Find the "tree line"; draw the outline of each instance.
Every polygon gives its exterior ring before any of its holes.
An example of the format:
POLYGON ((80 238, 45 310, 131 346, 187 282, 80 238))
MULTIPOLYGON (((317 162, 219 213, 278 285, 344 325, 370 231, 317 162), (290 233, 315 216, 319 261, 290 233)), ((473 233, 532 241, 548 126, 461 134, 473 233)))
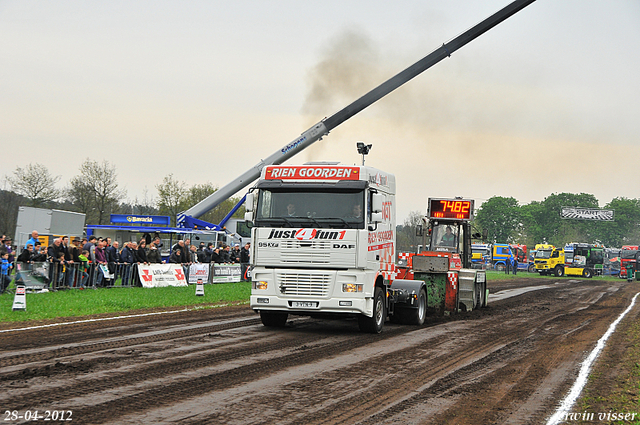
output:
MULTIPOLYGON (((606 221, 567 219, 561 218, 561 211, 563 207, 599 208, 599 202, 593 194, 552 193, 542 201, 535 201, 521 206, 515 198, 495 196, 484 202, 476 211, 472 225, 473 231, 482 234, 486 229, 488 242, 512 243, 533 246, 538 243, 548 243, 559 247, 571 242, 586 243, 598 243, 610 247, 620 247, 624 245, 640 245, 640 199, 632 199, 621 197, 614 198, 602 208, 614 211, 614 221, 606 221)), ((414 210, 398 229, 398 250, 410 251, 423 242, 415 234, 415 229, 425 214, 414 210)))
MULTIPOLYGON (((87 159, 80 165, 78 174, 71 178, 65 187, 60 185, 60 176, 52 176, 46 166, 37 163, 15 168, 11 176, 4 176, 10 190, 0 190, 0 231, 4 234, 14 236, 19 205, 40 208, 52 208, 83 213, 86 217, 86 224, 109 224, 111 214, 169 215, 175 227, 176 215, 196 204, 219 189, 210 182, 190 186, 176 179, 170 174, 155 186, 157 197, 149 197, 146 190, 143 199, 128 200, 126 190, 118 180, 116 167, 105 160, 101 162, 87 159)), ((219 223, 233 207, 239 202, 241 198, 230 198, 204 215, 200 219, 213 223, 219 223)), ((244 217, 244 206, 233 215, 237 217, 244 217)))

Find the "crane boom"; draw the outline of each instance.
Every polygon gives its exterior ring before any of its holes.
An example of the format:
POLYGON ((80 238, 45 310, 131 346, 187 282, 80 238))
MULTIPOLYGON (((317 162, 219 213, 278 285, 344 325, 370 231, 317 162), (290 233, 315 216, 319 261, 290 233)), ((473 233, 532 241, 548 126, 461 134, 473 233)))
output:
POLYGON ((333 115, 319 122, 304 132, 297 138, 251 168, 238 177, 183 213, 179 214, 178 222, 184 225, 188 218, 199 217, 214 208, 237 192, 251 183, 259 177, 262 169, 268 165, 277 165, 286 161, 326 135, 334 128, 431 67, 447 57, 457 50, 535 1, 536 0, 516 0, 500 10, 435 50, 431 53, 381 84, 333 115))

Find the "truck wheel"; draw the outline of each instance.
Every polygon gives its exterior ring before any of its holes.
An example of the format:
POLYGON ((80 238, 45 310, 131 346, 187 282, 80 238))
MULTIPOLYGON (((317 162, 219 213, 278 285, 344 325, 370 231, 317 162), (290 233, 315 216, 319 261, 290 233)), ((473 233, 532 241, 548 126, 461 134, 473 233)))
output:
POLYGON ((495 266, 495 270, 498 271, 504 271, 505 269, 505 265, 503 264, 496 264, 495 266))
POLYGON ((534 264, 530 264, 528 267, 528 272, 531 273, 535 272, 535 268, 534 264))
POLYGON ((482 304, 482 297, 480 292, 481 288, 481 284, 480 286, 477 282, 474 282, 473 289, 473 305, 472 310, 475 310, 480 308, 482 304))
POLYGON ((583 271, 583 277, 588 278, 592 278, 593 275, 593 271, 590 269, 589 268, 585 268, 583 271))
POLYGON ((285 326, 288 317, 288 313, 262 311, 261 311, 260 313, 261 320, 264 326, 271 327, 276 327, 281 328, 285 326))
POLYGON ((427 307, 427 297, 425 289, 421 289, 418 295, 417 301, 418 303, 418 308, 414 309, 406 309, 402 311, 403 321, 406 324, 411 325, 422 326, 425 322, 427 307))
POLYGON ((560 277, 564 276, 564 267, 563 267, 559 265, 554 268, 554 274, 556 277, 560 277))
POLYGON ((382 331, 386 315, 384 294, 380 287, 376 287, 374 293, 374 309, 372 317, 368 317, 362 314, 358 316, 358 323, 359 327, 362 332, 378 334, 382 331))

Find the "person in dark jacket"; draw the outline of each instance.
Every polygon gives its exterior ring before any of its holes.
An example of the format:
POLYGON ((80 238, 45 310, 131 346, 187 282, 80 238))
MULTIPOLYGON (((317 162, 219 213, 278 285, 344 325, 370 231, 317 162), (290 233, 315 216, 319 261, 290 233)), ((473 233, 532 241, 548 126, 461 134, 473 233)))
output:
POLYGON ((250 243, 246 243, 244 247, 240 250, 240 259, 242 274, 242 279, 246 281, 247 280, 249 280, 247 274, 247 268, 249 267, 250 257, 250 243))
POLYGON ((31 262, 34 255, 33 245, 31 244, 27 244, 26 248, 22 250, 22 251, 19 256, 18 255, 17 261, 23 263, 24 267, 24 269, 27 269, 29 263, 31 262))
POLYGON ((55 287, 55 283, 57 280, 57 276, 59 265, 59 254, 61 251, 60 247, 61 243, 61 238, 55 238, 52 243, 49 247, 47 251, 47 260, 51 263, 49 266, 49 282, 54 283, 54 289, 55 287))
POLYGON ((173 246, 172 250, 172 254, 178 250, 180 250, 180 254, 178 263, 187 263, 188 257, 188 252, 186 249, 184 240, 180 240, 173 246))
POLYGON ((122 286, 129 286, 131 281, 132 265, 135 261, 131 248, 131 242, 124 242, 124 246, 120 253, 120 260, 122 264, 121 268, 122 278, 122 286))
POLYGON ((34 249, 34 253, 31 259, 32 262, 45 262, 47 259, 47 252, 48 248, 45 246, 39 246, 38 250, 34 249))
POLYGON ((220 252, 222 248, 218 247, 214 249, 211 255, 211 263, 218 263, 216 264, 222 263, 224 262, 220 252))
POLYGON ((182 249, 179 247, 177 248, 175 248, 171 254, 169 260, 170 263, 173 263, 180 264, 182 260, 181 256, 182 254, 181 253, 182 249))
POLYGON ((204 262, 210 263, 211 261, 211 256, 213 252, 213 243, 211 242, 210 241, 204 249, 205 257, 205 258, 207 261, 204 262))
POLYGON ((138 245, 137 252, 136 250, 138 263, 143 263, 148 264, 149 262, 147 258, 146 243, 145 239, 141 239, 138 245))
MULTIPOLYGON (((108 262, 111 264, 115 264, 120 262, 119 254, 118 249, 119 245, 118 241, 114 241, 111 245, 107 245, 105 248, 107 255, 108 262)), ((107 243, 109 243, 110 239, 111 238, 107 238, 107 243)))
POLYGON ((156 245, 156 239, 154 239, 149 245, 147 253, 147 259, 149 263, 162 263, 162 259, 160 250, 156 245))

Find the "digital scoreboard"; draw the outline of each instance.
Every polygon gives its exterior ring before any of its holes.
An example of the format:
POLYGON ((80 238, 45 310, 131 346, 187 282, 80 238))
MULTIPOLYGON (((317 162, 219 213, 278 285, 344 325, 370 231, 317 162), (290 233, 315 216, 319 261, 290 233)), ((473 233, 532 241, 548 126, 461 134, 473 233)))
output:
POLYGON ((428 218, 433 219, 468 220, 472 218, 473 214, 474 200, 452 199, 445 199, 429 198, 428 213, 428 218))

